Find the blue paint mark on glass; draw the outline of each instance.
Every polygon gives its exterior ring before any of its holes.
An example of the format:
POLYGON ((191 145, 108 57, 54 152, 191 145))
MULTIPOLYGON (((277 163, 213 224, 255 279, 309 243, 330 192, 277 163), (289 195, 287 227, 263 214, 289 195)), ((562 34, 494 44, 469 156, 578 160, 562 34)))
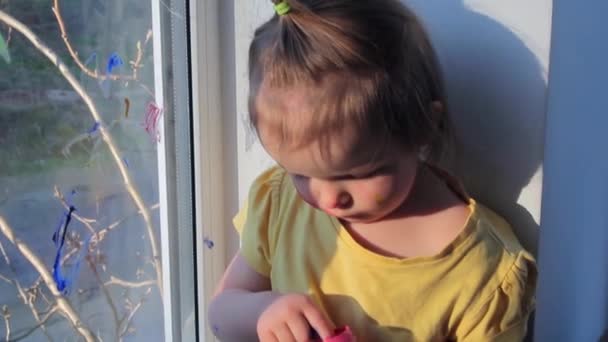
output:
POLYGON ((114 69, 124 64, 124 63, 120 56, 115 52, 110 55, 110 56, 108 60, 107 67, 107 74, 111 74, 114 69))
POLYGON ((67 199, 68 209, 62 216, 62 218, 52 237, 52 241, 54 242, 57 249, 53 266, 53 278, 57 286, 57 290, 64 294, 67 294, 69 285, 71 282, 62 272, 61 266, 62 254, 62 250, 65 243, 65 239, 69 225, 72 219, 72 215, 76 208, 72 203, 72 199, 76 192, 74 189, 70 194, 69 198, 67 199))
POLYGON ((99 128, 100 127, 100 123, 99 122, 95 122, 93 126, 88 130, 88 134, 91 135, 96 132, 99 128))
MULTIPOLYGON (((61 218, 59 223, 56 228, 52 237, 52 241, 54 242, 56 247, 59 247, 59 234, 61 230, 61 228, 65 226, 69 214, 71 220, 71 214, 68 210, 61 215, 61 218)), ((76 191, 72 190, 69 196, 66 201, 69 207, 73 207, 72 202, 73 197, 76 193, 76 191)))
POLYGON ((55 281, 57 286, 57 290, 65 294, 67 293, 66 288, 67 290, 68 281, 62 273, 61 268, 62 251, 65 241, 68 226, 71 221, 72 213, 77 209, 72 205, 70 205, 68 211, 65 215, 65 219, 59 233, 53 236, 53 239, 57 247, 57 250, 53 267, 53 278, 55 281))
MULTIPOLYGON (((115 52, 110 55, 108 59, 106 69, 106 76, 110 76, 115 68, 122 66, 124 63, 121 57, 115 52)), ((104 80, 100 80, 99 84, 101 88, 104 98, 109 98, 110 94, 110 82, 108 78, 104 80)))

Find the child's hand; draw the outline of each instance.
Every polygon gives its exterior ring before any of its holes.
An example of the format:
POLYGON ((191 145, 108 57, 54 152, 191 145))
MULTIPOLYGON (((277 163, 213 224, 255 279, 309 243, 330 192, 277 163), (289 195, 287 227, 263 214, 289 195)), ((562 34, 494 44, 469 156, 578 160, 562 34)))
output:
POLYGON ((260 316, 257 325, 257 333, 261 342, 291 342, 310 341, 309 333, 311 326, 323 338, 331 336, 334 329, 333 324, 325 319, 323 314, 315 305, 309 297, 299 294, 290 294, 280 296, 270 304, 260 316))

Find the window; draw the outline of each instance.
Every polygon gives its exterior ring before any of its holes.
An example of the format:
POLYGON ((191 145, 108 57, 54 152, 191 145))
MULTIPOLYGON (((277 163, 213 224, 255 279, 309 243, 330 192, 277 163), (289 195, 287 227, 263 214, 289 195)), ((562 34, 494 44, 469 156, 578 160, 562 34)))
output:
POLYGON ((195 340, 196 336, 196 291, 192 131, 189 85, 187 2, 170 1, 70 0, 0 0, 0 185, 0 339, 37 341, 50 339, 119 341, 195 340))

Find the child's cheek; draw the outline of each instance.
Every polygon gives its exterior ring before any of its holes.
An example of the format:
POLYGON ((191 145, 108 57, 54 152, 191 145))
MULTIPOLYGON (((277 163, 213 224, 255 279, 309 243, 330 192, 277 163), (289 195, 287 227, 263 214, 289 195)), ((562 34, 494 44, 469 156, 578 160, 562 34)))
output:
POLYGON ((366 189, 366 196, 370 202, 377 206, 381 206, 385 204, 390 198, 392 194, 392 183, 390 177, 383 177, 369 183, 366 189))

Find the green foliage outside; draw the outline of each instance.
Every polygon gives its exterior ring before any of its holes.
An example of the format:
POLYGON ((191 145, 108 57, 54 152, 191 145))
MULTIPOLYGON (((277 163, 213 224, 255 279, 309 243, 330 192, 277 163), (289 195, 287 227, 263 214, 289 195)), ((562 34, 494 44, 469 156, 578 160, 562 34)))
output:
MULTIPOLYGON (((95 139, 85 139, 73 145, 68 156, 61 152, 67 143, 77 135, 87 132, 94 123, 88 110, 80 98, 75 96, 72 88, 53 64, 24 37, 13 30, 8 44, 11 60, 9 65, 0 57, 0 176, 40 172, 65 165, 87 165, 92 159, 91 153, 106 153, 104 146, 95 148, 95 139), (57 100, 48 94, 54 91, 67 91, 72 97, 66 100, 57 100)), ((83 62, 95 51, 98 60, 89 64, 88 68, 104 73, 104 64, 109 54, 115 51, 121 55, 125 63, 118 72, 131 73, 129 62, 136 54, 136 42, 144 39, 149 26, 149 13, 143 13, 141 8, 131 9, 129 20, 107 14, 117 5, 107 4, 101 14, 94 4, 100 0, 62 0, 60 9, 69 35, 69 40, 83 62)), ((124 94, 129 94, 134 112, 142 108, 145 97, 135 83, 113 82, 111 86, 112 94, 108 99, 102 95, 102 85, 96 80, 84 75, 71 57, 64 43, 55 17, 52 11, 53 0, 0 1, 0 8, 25 24, 47 45, 56 52, 93 98, 106 123, 119 119, 124 111, 124 94)), ((139 146, 149 142, 139 129, 135 134, 121 134, 116 137, 120 145, 126 149, 135 144, 139 146)), ((143 68, 139 70, 141 82, 150 85, 152 78, 152 60, 151 45, 144 53, 143 68)), ((8 40, 8 28, 0 22, 0 32, 8 40)), ((132 129, 136 126, 117 125, 113 129, 132 129)), ((113 10, 118 14, 125 12, 124 7, 113 10)))

